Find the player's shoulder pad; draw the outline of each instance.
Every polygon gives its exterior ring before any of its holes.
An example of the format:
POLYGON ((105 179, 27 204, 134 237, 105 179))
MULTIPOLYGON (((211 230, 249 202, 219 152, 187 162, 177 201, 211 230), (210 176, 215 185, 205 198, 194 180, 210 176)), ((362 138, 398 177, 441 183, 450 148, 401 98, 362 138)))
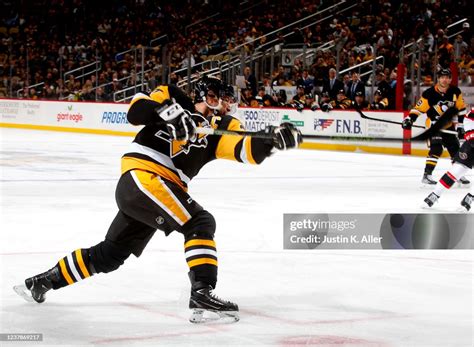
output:
POLYGON ((458 95, 462 93, 459 87, 455 86, 450 86, 450 90, 451 89, 453 94, 458 95))
POLYGON ((241 131, 245 130, 240 120, 232 116, 228 115, 223 115, 225 116, 219 116, 221 119, 219 123, 219 128, 222 129, 226 130, 237 131, 241 130, 241 131))
POLYGON ((152 100, 149 93, 145 92, 139 92, 135 94, 130 103, 130 107, 131 106, 136 102, 139 100, 152 100))
POLYGON ((429 99, 431 95, 432 95, 436 92, 434 86, 433 86, 429 88, 422 92, 422 93, 421 97, 427 99, 429 99))

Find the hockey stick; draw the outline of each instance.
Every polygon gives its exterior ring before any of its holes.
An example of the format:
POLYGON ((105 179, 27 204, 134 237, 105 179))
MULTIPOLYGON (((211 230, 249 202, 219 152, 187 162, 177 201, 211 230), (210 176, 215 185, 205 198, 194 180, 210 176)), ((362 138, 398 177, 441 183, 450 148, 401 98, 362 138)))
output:
MULTIPOLYGON (((355 109, 363 119, 373 120, 392 124, 402 125, 402 122, 393 121, 389 120, 376 118, 370 117, 364 114, 359 108, 355 108, 355 109)), ((443 129, 438 129, 437 131, 444 133, 456 135, 459 134, 455 131, 443 129)), ((427 129, 426 127, 417 125, 412 125, 412 128, 416 128, 427 129)))
MULTIPOLYGON (((303 139, 314 139, 347 141, 370 142, 382 141, 383 142, 400 142, 419 141, 423 141, 430 137, 430 135, 424 135, 427 133, 423 131, 423 133, 415 137, 407 139, 399 138, 381 138, 361 137, 341 136, 315 135, 302 135, 303 139)), ((224 136, 247 136, 257 138, 268 139, 272 139, 272 135, 270 134, 259 133, 247 131, 235 131, 219 129, 197 127, 195 130, 197 134, 211 135, 224 136)))

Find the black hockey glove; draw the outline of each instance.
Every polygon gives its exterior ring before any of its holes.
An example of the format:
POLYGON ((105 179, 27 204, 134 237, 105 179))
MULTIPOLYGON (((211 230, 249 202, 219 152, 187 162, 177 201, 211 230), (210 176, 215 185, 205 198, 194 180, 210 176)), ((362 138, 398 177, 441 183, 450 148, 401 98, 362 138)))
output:
POLYGON ((305 106, 305 104, 300 101, 296 100, 295 99, 293 106, 294 104, 294 106, 298 112, 302 112, 305 106))
POLYGON ((324 112, 330 112, 333 108, 331 104, 329 103, 325 103, 321 104, 321 110, 324 112))
POLYGON ((285 150, 298 147, 299 144, 302 143, 302 136, 300 130, 295 127, 292 123, 283 123, 278 127, 272 126, 268 126, 264 131, 272 135, 272 140, 274 148, 281 150, 285 150))
POLYGON ((411 116, 407 116, 407 117, 403 119, 402 124, 402 128, 406 130, 410 130, 411 129, 413 124, 413 120, 409 117, 411 116))
POLYGON ((163 105, 154 111, 160 116, 161 120, 166 122, 166 126, 169 134, 172 140, 185 141, 191 140, 195 139, 195 132, 196 126, 190 115, 188 111, 186 111, 178 104, 169 100, 168 100, 163 103, 163 105))

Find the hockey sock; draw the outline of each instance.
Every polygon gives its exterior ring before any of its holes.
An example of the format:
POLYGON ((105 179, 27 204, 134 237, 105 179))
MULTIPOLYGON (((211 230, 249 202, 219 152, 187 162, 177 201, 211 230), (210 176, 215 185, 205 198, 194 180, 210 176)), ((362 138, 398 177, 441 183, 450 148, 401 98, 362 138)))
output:
POLYGON ((63 287, 77 282, 88 277, 92 276, 94 272, 90 270, 92 267, 90 263, 88 249, 77 249, 63 258, 59 260, 56 266, 59 270, 60 277, 58 281, 53 282, 53 289, 58 289, 63 287))
POLYGON ((445 191, 449 189, 453 186, 455 182, 459 180, 459 178, 463 177, 469 168, 457 163, 454 163, 450 170, 445 173, 437 184, 433 192, 439 196, 445 191))
POLYGON ((217 281, 217 267, 218 269, 217 255, 215 241, 211 239, 194 238, 186 241, 184 245, 186 260, 190 270, 194 273, 194 278, 196 282, 202 282, 211 285, 214 289, 217 281))
POLYGON ((426 158, 425 170, 425 174, 430 175, 433 173, 435 167, 436 167, 439 157, 440 156, 432 155, 426 158))

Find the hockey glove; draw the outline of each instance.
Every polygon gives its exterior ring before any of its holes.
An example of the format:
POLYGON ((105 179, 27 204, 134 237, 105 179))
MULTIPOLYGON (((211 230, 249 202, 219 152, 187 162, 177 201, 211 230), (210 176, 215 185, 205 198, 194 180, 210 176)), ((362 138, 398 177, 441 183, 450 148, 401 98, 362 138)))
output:
POLYGON ((333 108, 333 106, 329 103, 325 103, 321 104, 321 110, 324 112, 330 112, 333 108))
POLYGON ((294 104, 294 106, 298 112, 302 112, 305 106, 301 101, 295 100, 293 106, 294 104))
POLYGON ((285 150, 298 147, 299 144, 302 143, 302 136, 300 130, 295 127, 292 123, 283 123, 278 127, 273 126, 269 126, 264 130, 268 133, 272 135, 272 140, 274 148, 281 150, 285 150))
POLYGON ((315 102, 311 105, 311 111, 315 111, 319 109, 319 105, 315 102))
POLYGON ((174 102, 167 100, 163 105, 155 110, 161 119, 166 122, 166 127, 170 136, 172 140, 185 141, 191 140, 195 139, 195 132, 196 126, 194 122, 191 118, 189 112, 185 111, 180 105, 174 102))
POLYGON ((413 124, 413 120, 409 117, 411 116, 407 116, 407 117, 403 119, 402 124, 402 128, 406 130, 410 130, 411 129, 413 124))

